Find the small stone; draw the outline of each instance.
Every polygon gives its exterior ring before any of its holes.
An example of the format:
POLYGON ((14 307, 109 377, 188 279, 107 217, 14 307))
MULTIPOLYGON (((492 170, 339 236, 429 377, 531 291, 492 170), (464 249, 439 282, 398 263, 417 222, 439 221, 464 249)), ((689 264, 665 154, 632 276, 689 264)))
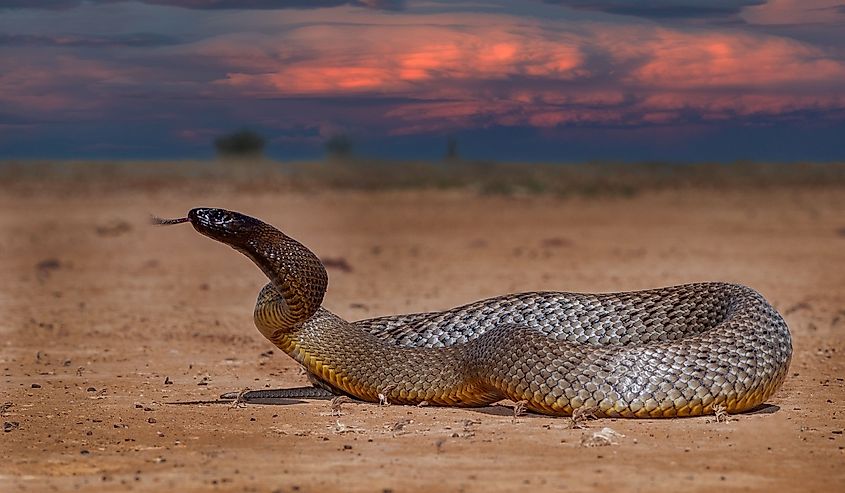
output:
POLYGON ((31 388, 36 389, 43 387, 40 384, 36 383, 32 383, 31 386, 31 388))

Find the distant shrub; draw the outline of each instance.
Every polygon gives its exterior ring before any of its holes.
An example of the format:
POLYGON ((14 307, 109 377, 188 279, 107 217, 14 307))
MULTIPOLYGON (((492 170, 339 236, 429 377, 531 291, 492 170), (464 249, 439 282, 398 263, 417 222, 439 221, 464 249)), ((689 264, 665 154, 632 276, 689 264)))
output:
POLYGON ((347 158, 351 156, 353 149, 353 144, 350 138, 346 135, 341 134, 333 136, 326 141, 325 145, 325 149, 329 157, 339 159, 347 158))
POLYGON ((250 130, 244 129, 219 137, 214 141, 214 145, 218 154, 223 157, 257 157, 262 155, 265 147, 265 140, 262 136, 255 132, 250 130))
POLYGON ((449 137, 447 140, 445 158, 446 160, 451 161, 457 160, 461 157, 459 155, 458 142, 455 137, 449 137))

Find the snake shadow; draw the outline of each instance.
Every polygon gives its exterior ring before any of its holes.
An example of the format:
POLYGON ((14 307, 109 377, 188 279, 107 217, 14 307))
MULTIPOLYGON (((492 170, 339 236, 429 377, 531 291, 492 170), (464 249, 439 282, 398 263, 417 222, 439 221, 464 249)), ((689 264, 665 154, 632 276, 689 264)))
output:
MULTIPOLYGON (((327 398, 308 398, 307 400, 282 398, 276 399, 268 398, 266 399, 253 399, 242 404, 278 405, 288 405, 303 404, 313 400, 331 400, 327 398)), ((165 402, 165 404, 172 405, 206 405, 223 404, 231 406, 235 405, 235 401, 230 399, 217 399, 213 400, 199 400, 173 401, 165 402)))
MULTIPOLYGON (((311 401, 319 400, 326 401, 332 400, 330 397, 310 397, 305 399, 291 398, 257 398, 251 399, 247 402, 242 402, 239 404, 250 404, 286 406, 288 405, 305 404, 311 401)), ((235 399, 215 399, 213 400, 197 400, 175 401, 164 402, 165 404, 172 405, 206 405, 223 404, 231 406, 236 404, 235 399)))
POLYGON ((741 414, 773 414, 779 412, 781 409, 781 407, 773 404, 768 404, 764 403, 757 406, 741 414))
MULTIPOLYGON (((311 401, 330 401, 333 396, 314 396, 305 398, 252 398, 243 404, 250 404, 283 406, 305 404, 311 401)), ((513 417, 514 409, 512 405, 506 404, 510 401, 503 401, 489 406, 463 408, 470 411, 491 416, 513 417)), ((172 401, 165 404, 173 405, 209 405, 216 404, 235 405, 235 399, 217 399, 211 400, 172 401)), ((744 415, 775 414, 781 410, 780 406, 764 403, 740 414, 744 415)), ((527 411, 519 417, 526 418, 541 418, 550 416, 525 410, 527 411)), ((377 404, 353 399, 354 402, 361 404, 377 404)), ((702 416, 691 416, 693 418, 702 416)))
MULTIPOLYGON (((505 404, 493 404, 495 405, 475 408, 465 408, 468 410, 488 415, 509 417, 513 417, 513 406, 505 404)), ((782 408, 776 405, 763 403, 749 410, 733 416, 744 415, 749 415, 772 414, 779 412, 782 408)), ((521 415, 520 418, 533 417, 554 417, 526 410, 525 414, 521 415)), ((702 417, 700 416, 689 416, 691 418, 702 417)))

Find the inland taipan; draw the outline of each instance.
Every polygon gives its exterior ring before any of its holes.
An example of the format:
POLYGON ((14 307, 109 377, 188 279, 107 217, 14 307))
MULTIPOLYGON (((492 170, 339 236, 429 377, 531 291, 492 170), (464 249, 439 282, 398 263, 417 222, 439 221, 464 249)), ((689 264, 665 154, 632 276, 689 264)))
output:
POLYGON ((577 408, 588 407, 599 417, 667 417, 712 414, 719 408, 734 414, 754 408, 764 402, 783 384, 793 352, 789 330, 781 315, 755 290, 741 285, 717 282, 689 284, 641 291, 597 294, 557 292, 532 292, 503 295, 443 311, 389 316, 349 322, 321 307, 328 282, 327 272, 318 257, 305 246, 268 224, 237 212, 211 208, 196 208, 180 219, 157 221, 161 224, 190 222, 199 233, 230 246, 250 258, 271 281, 260 291, 254 310, 254 322, 262 334, 305 368, 316 388, 254 391, 245 394, 247 399, 317 395, 326 391, 377 403, 380 397, 394 404, 427 404, 445 406, 484 406, 503 399, 522 401, 529 410, 552 415, 571 415, 577 408))

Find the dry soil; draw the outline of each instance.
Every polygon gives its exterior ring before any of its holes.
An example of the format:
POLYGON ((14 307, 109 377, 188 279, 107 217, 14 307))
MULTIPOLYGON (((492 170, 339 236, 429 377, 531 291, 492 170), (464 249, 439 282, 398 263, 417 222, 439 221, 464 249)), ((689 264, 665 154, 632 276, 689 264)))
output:
POLYGON ((341 191, 280 192, 210 184, 192 188, 121 186, 120 182, 81 189, 71 181, 61 185, 0 188, 0 366, 3 370, 0 487, 3 491, 518 491, 845 491, 845 190, 837 187, 656 191, 625 197, 486 196, 468 191, 345 192, 341 191), (206 401, 232 390, 298 386, 308 383, 296 364, 262 337, 250 321, 255 295, 266 279, 246 258, 195 233, 189 225, 158 228, 148 225, 148 213, 174 217, 200 205, 230 208, 263 218, 306 244, 329 263, 330 284, 325 306, 348 319, 445 308, 502 293, 532 290, 621 291, 708 280, 745 283, 761 291, 785 316, 794 338, 794 357, 787 381, 760 413, 732 416, 725 424, 710 417, 664 420, 599 419, 573 430, 569 419, 529 415, 514 418, 510 403, 477 409, 424 408, 348 403, 335 416, 324 399, 280 405, 173 404, 182 401, 206 401), (587 448, 582 442, 607 426, 620 434, 613 445, 587 448))

